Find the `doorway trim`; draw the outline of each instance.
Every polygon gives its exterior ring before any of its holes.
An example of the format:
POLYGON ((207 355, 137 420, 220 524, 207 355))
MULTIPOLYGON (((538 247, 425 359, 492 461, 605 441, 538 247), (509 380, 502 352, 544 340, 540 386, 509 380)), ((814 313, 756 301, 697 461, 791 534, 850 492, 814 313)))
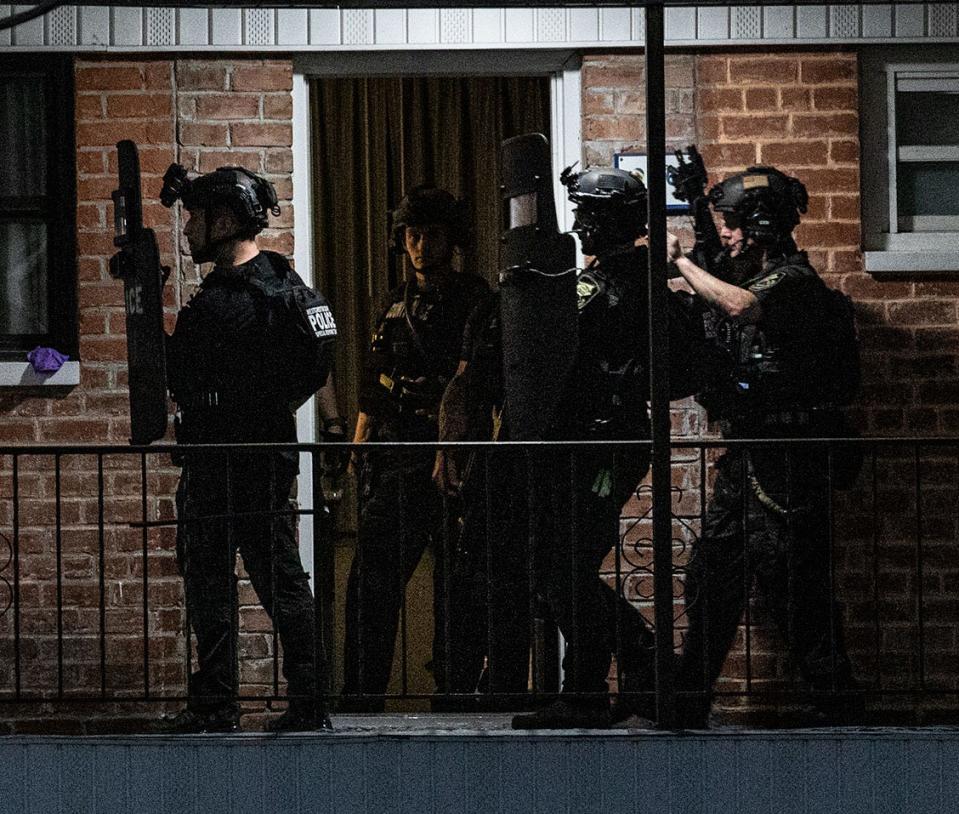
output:
MULTIPOLYGON (((551 95, 550 102, 551 131, 549 135, 554 167, 554 197, 559 203, 559 227, 567 232, 573 223, 572 208, 558 179, 559 170, 581 159, 582 149, 581 124, 581 58, 579 52, 564 50, 503 51, 414 51, 295 54, 293 60, 293 145, 294 260, 297 271, 310 286, 315 280, 313 264, 312 178, 309 77, 484 76, 505 76, 544 75, 550 78, 551 95)), ((298 437, 302 443, 315 443, 319 437, 316 418, 315 400, 311 398, 297 412, 298 437)), ((301 515, 299 524, 299 547, 304 568, 314 577, 312 515, 301 515)), ((305 453, 300 456, 298 499, 301 506, 314 507, 310 456, 305 453)))

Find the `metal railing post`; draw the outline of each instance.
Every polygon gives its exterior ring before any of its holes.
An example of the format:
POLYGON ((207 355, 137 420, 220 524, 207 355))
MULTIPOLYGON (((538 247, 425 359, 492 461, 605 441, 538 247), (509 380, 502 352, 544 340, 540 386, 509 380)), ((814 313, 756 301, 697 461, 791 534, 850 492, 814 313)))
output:
POLYGON ((648 215, 649 237, 649 361, 652 431, 652 506, 655 615, 656 631, 656 712, 659 725, 665 728, 671 727, 674 719, 673 618, 670 445, 668 316, 667 312, 665 126, 664 8, 661 2, 646 5, 645 57, 648 215))

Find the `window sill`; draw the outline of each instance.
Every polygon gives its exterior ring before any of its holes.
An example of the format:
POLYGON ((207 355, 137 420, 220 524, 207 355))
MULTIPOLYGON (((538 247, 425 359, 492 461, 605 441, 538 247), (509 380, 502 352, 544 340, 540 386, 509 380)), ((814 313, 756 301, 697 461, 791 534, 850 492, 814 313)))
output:
POLYGON ((57 372, 43 374, 35 372, 30 362, 7 362, 0 362, 0 387, 4 387, 73 386, 80 384, 80 363, 76 361, 66 361, 57 372))
POLYGON ((865 271, 872 273, 933 272, 959 272, 959 251, 864 251, 865 271))

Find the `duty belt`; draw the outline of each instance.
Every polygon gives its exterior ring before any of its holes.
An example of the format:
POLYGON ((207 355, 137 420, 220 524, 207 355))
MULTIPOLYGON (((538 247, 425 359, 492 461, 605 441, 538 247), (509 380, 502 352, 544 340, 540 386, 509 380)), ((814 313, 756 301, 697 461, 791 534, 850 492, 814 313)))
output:
MULTIPOLYGON (((392 377, 382 372, 379 377, 379 383, 389 394, 395 410, 401 414, 412 414, 432 420, 437 420, 439 409, 439 403, 443 391, 442 387, 435 393, 424 392, 409 386, 410 382, 404 376, 392 377)), ((443 381, 439 379, 441 386, 443 381)))

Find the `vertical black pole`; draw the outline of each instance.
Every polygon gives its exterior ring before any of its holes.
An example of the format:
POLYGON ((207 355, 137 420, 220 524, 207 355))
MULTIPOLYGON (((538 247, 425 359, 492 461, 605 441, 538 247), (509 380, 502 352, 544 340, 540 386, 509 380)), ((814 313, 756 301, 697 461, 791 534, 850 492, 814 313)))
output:
POLYGON ((334 603, 335 527, 332 517, 326 514, 333 510, 327 506, 323 483, 323 467, 318 448, 314 446, 310 449, 312 492, 312 525, 314 617, 314 705, 317 713, 327 711, 328 697, 332 690, 332 678, 334 667, 333 636, 334 603))
POLYGON ((650 378, 652 433, 652 497, 654 588, 656 636, 656 708, 658 724, 666 729, 672 726, 674 714, 673 657, 673 585, 672 562, 670 446, 668 315, 667 317, 665 129, 664 10, 661 2, 646 5, 645 54, 647 158, 647 183, 649 206, 649 308, 650 378))
POLYGON ((143 644, 143 659, 144 699, 150 699, 150 658, 149 649, 150 643, 149 620, 149 567, 148 552, 149 548, 148 509, 148 497, 147 460, 145 452, 141 452, 140 458, 141 478, 141 510, 142 532, 142 562, 143 644))
POLYGON ((56 557, 56 595, 57 617, 57 663, 58 667, 57 690, 57 698, 62 700, 64 693, 64 642, 63 605, 62 520, 62 491, 61 454, 57 452, 54 456, 55 476, 55 535, 56 557))
POLYGON ((14 583, 13 587, 14 633, 14 665, 15 687, 15 700, 20 701, 22 686, 21 643, 20 576, 20 545, 19 512, 20 503, 19 496, 19 456, 15 453, 12 458, 13 550, 13 565, 14 583))

